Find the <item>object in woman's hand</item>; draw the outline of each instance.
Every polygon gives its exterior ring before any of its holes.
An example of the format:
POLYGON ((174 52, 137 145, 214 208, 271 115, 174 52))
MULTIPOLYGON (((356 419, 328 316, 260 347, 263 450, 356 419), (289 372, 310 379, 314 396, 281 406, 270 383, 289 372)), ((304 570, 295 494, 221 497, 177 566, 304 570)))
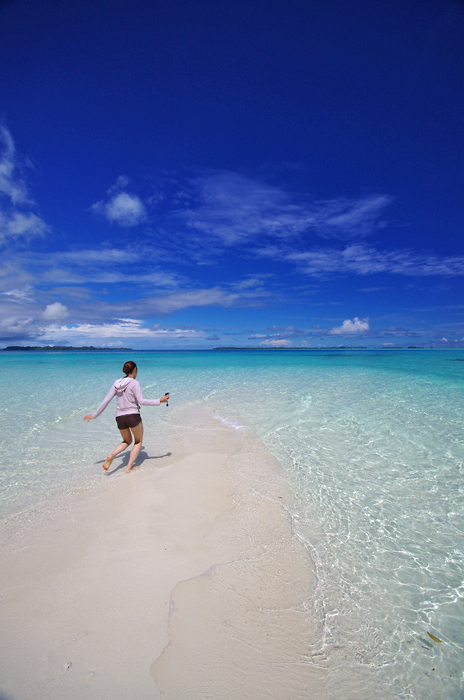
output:
MULTIPOLYGON (((166 391, 165 396, 169 396, 169 392, 167 392, 166 391)), ((166 406, 168 406, 168 401, 166 401, 166 406)))

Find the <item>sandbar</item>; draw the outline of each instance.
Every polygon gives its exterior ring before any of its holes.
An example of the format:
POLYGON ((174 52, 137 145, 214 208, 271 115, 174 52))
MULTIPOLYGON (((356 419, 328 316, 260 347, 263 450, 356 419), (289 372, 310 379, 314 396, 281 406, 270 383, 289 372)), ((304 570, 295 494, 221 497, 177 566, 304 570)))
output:
POLYGON ((320 632, 314 611, 308 607, 314 582, 310 556, 292 531, 288 504, 292 498, 279 466, 250 429, 235 429, 215 418, 207 405, 200 403, 179 408, 170 415, 169 453, 161 452, 155 435, 146 430, 143 453, 151 455, 129 475, 114 462, 108 474, 102 472, 106 487, 68 496, 66 506, 32 532, 10 537, 0 550, 0 613, 1 619, 0 700, 75 700, 80 697, 95 700, 220 700, 257 699, 294 700, 326 697, 326 671, 317 661, 320 632))

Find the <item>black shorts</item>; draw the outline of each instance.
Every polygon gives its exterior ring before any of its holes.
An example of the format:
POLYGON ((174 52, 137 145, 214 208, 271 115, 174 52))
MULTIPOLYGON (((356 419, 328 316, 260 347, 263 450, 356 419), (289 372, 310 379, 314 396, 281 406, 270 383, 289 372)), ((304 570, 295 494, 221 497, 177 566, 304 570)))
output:
POLYGON ((117 415, 116 420, 119 430, 125 430, 123 429, 133 428, 140 424, 142 420, 140 414, 136 413, 137 414, 133 414, 118 416, 117 415))

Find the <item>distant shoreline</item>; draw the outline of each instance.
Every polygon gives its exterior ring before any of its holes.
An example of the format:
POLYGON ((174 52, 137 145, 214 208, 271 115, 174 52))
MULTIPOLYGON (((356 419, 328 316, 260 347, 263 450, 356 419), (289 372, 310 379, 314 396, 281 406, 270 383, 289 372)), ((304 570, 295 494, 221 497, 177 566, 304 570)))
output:
POLYGON ((129 351, 133 352, 133 348, 105 348, 90 346, 75 347, 71 346, 9 346, 3 349, 3 351, 30 351, 34 352, 53 351, 108 351, 112 352, 119 351, 129 351))
MULTIPOLYGON (((281 352, 343 350, 394 350, 417 349, 425 349, 425 346, 391 346, 387 347, 377 346, 373 347, 365 346, 340 346, 312 347, 301 346, 289 347, 223 346, 225 347, 203 348, 169 348, 135 349, 127 347, 114 348, 87 346, 9 346, 0 349, 1 351, 16 352, 100 352, 191 352, 218 351, 277 351, 281 352)), ((444 348, 447 349, 456 349, 454 348, 444 348)), ((429 349, 437 349, 432 347, 429 349)))
MULTIPOLYGON (((358 350, 362 349, 365 350, 370 349, 366 346, 345 346, 311 347, 302 346, 292 347, 273 347, 233 346, 228 346, 226 347, 216 347, 212 350, 226 351, 235 350, 247 350, 284 351, 307 350, 358 350)), ((388 349, 403 349, 401 348, 385 348, 388 349)))

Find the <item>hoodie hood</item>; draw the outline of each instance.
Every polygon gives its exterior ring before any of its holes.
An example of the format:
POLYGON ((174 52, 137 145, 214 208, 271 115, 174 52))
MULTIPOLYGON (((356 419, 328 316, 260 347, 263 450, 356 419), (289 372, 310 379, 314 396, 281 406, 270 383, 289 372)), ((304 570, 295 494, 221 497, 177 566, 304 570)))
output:
POLYGON ((118 380, 114 383, 114 386, 118 395, 122 394, 126 389, 132 380, 133 379, 129 377, 125 377, 118 380))

